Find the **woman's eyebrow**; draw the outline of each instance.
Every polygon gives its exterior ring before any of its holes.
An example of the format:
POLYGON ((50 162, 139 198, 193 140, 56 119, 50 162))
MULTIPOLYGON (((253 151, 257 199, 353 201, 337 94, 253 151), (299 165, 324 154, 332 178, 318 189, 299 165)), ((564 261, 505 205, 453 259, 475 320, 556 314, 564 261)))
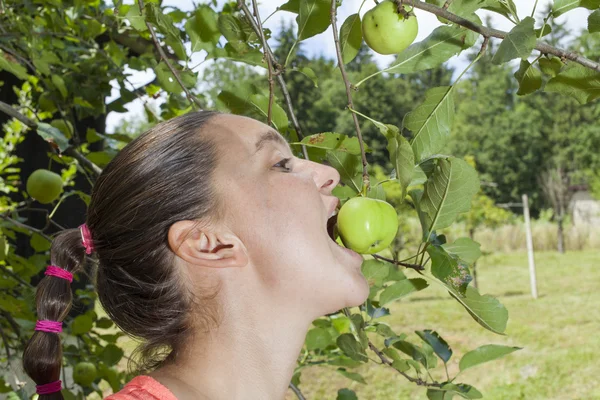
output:
POLYGON ((269 130, 263 133, 262 133, 260 137, 257 141, 255 145, 256 151, 255 149, 255 154, 259 152, 260 150, 264 148, 265 144, 269 142, 275 142, 284 146, 291 150, 286 140, 277 132, 273 130, 269 130))

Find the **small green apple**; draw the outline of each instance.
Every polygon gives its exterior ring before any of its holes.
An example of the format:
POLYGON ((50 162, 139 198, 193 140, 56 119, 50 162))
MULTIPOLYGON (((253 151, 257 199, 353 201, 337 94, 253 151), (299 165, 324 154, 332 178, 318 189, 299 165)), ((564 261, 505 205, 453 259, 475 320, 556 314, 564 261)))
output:
POLYGON ((408 8, 404 6, 405 13, 398 13, 396 4, 390 0, 385 0, 372 9, 365 13, 362 23, 362 30, 365 41, 369 47, 379 54, 398 54, 408 47, 416 38, 418 31, 418 23, 416 17, 408 14, 408 8))
POLYGON ((31 174, 27 180, 26 187, 27 191, 32 198, 43 204, 51 203, 58 198, 63 188, 63 184, 61 176, 51 171, 44 169, 38 169, 31 174))
POLYGON ((361 254, 374 254, 388 247, 395 238, 398 228, 398 217, 396 211, 393 206, 386 202, 381 200, 364 197, 356 197, 347 201, 340 210, 337 217, 337 227, 341 240, 345 246, 361 254))
POLYGON ((77 383, 82 386, 90 386, 97 376, 97 371, 96 367, 93 363, 89 362, 80 362, 76 364, 73 370, 73 380, 77 383))

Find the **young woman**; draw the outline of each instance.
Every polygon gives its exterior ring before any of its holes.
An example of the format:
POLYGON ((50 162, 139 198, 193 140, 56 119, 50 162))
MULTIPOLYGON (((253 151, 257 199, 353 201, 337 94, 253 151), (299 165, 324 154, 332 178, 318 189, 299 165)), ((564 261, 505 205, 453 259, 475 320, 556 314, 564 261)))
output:
POLYGON ((360 270, 363 257, 336 244, 328 235, 326 224, 339 202, 332 192, 340 177, 336 169, 294 156, 284 138, 270 127, 250 118, 208 111, 190 113, 159 124, 132 141, 107 166, 96 181, 84 226, 58 234, 51 247, 51 264, 37 290, 38 326, 24 353, 24 368, 37 385, 40 400, 62 399, 59 382, 62 356, 59 334, 61 323, 71 307, 70 278, 83 267, 86 254, 94 254, 97 261, 96 287, 101 304, 116 325, 131 336, 142 339, 140 374, 107 400, 163 399, 168 400, 280 400, 284 398, 299 354, 312 321, 321 316, 364 303, 370 289, 360 270))

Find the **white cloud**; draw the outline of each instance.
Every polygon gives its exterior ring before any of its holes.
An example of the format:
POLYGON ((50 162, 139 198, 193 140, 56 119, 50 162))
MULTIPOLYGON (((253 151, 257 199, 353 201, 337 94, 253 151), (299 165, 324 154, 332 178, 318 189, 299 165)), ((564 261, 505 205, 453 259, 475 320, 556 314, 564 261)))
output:
MULTIPOLYGON (((303 41, 303 49, 310 56, 317 56, 321 55, 336 59, 335 49, 331 27, 323 33, 303 41)), ((576 33, 586 28, 589 11, 579 8, 557 18, 556 21, 560 23, 566 22, 566 26, 569 31, 576 33)), ((127 117, 143 113, 143 102, 137 99, 127 106, 128 113, 110 113, 107 117, 107 132, 113 132, 120 120, 127 117)), ((419 23, 419 30, 416 41, 421 40, 430 34, 440 23, 434 15, 420 10, 415 10, 419 23)), ((342 5, 338 10, 337 24, 339 29, 346 18, 350 15, 357 12, 363 0, 344 0, 342 5)), ((279 11, 267 20, 264 26, 277 33, 282 21, 288 22, 295 20, 296 14, 279 11)), ((497 29, 508 31, 514 26, 510 21, 496 14, 480 10, 479 15, 483 20, 488 15, 492 17, 492 26, 497 29)), ((266 0, 259 3, 259 12, 263 21, 282 4, 285 0, 266 0)), ((132 74, 129 79, 136 87, 140 86, 153 79, 155 75, 150 71, 142 72, 131 70, 125 71, 132 74)), ((518 10, 518 15, 522 17, 530 15, 536 0, 520 0, 515 2, 518 10)), ((185 11, 194 10, 194 2, 190 0, 163 0, 163 6, 175 6, 185 11)), ((381 55, 374 53, 374 59, 381 68, 386 67, 396 57, 381 55)), ((463 69, 467 64, 464 54, 449 60, 450 65, 458 69, 463 69)), ((204 59, 205 52, 192 54, 190 65, 194 66, 204 59)), ((370 9, 376 5, 372 0, 366 0, 360 12, 361 17, 370 9)), ((540 12, 546 8, 548 1, 539 1, 535 19, 541 19, 540 12)), ((108 101, 118 97, 119 93, 113 83, 113 90, 108 101)), ((165 100, 160 99, 156 100, 149 99, 151 103, 157 105, 165 100)), ((196 71, 202 71, 212 60, 201 65, 196 71)), ((123 4, 133 4, 135 0, 124 0, 123 4)), ((224 0, 218 0, 219 5, 223 4, 224 0)))

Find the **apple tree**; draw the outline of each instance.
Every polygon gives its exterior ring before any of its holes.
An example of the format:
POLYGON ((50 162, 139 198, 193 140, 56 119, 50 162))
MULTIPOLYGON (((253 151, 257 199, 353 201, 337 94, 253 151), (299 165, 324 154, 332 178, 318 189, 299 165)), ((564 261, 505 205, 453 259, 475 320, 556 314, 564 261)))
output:
MULTIPOLYGON (((481 328, 504 336, 509 311, 494 297, 482 294, 472 285, 470 269, 481 254, 478 243, 467 237, 448 243, 442 232, 468 211, 480 185, 477 172, 464 160, 447 153, 447 143, 453 129, 457 84, 490 48, 494 50, 492 62, 498 65, 519 60, 514 76, 523 97, 539 90, 572 97, 584 105, 600 96, 600 65, 581 54, 553 46, 543 39, 551 32, 555 18, 581 6, 591 10, 586 29, 591 33, 600 31, 600 2, 557 0, 543 18, 518 14, 513 0, 385 0, 361 15, 365 0, 343 21, 338 20, 338 8, 348 6, 337 0, 281 0, 276 12, 295 14, 296 38, 286 56, 276 56, 270 30, 266 29, 256 0, 200 4, 190 11, 162 5, 160 0, 115 1, 113 5, 100 0, 2 0, 0 4, 0 121, 4 125, 0 157, 0 282, 0 333, 3 345, 0 356, 8 364, 17 364, 25 341, 32 333, 36 314, 29 299, 47 261, 51 236, 65 227, 80 224, 95 177, 132 137, 124 133, 106 134, 106 114, 125 111, 127 105, 137 98, 142 104, 151 125, 206 106, 191 56, 202 51, 206 60, 227 60, 263 69, 263 80, 239 83, 235 90, 219 91, 219 108, 261 119, 286 137, 299 157, 330 164, 340 172, 341 184, 334 192, 344 205, 359 204, 349 215, 340 214, 332 237, 367 254, 361 268, 371 287, 368 301, 355 309, 345 309, 314 321, 290 384, 291 391, 302 400, 302 370, 313 365, 330 366, 350 380, 366 382, 354 369, 369 362, 393 370, 402 381, 423 387, 423 396, 430 399, 481 398, 481 391, 457 378, 464 370, 515 352, 520 348, 491 343, 464 353, 458 362, 459 374, 450 375, 447 367, 453 356, 452 344, 440 335, 443 325, 406 333, 379 320, 391 312, 391 303, 435 285, 444 289, 481 328), (300 42, 318 35, 336 46, 338 82, 348 98, 345 111, 352 119, 355 129, 345 132, 303 132, 285 81, 292 75, 319 84, 317 68, 293 66, 290 56, 300 42), (451 85, 432 87, 403 118, 400 126, 376 119, 353 104, 353 96, 382 72, 405 76, 437 67, 471 47, 477 54, 451 85), (360 121, 370 123, 381 133, 393 171, 387 179, 398 183, 403 203, 396 211, 388 204, 382 185, 372 184, 375 166, 366 161, 371 148, 363 138, 360 121), (396 59, 387 67, 350 82, 346 68, 358 54, 363 42, 379 53, 396 54, 396 59), (400 260, 393 239, 398 224, 390 223, 397 211, 399 220, 411 213, 419 218, 423 234, 408 258, 400 260), (362 235, 361 219, 384 217, 392 232, 374 232, 376 250, 354 244, 353 235, 362 235), (414 43, 419 23, 415 10, 436 15, 440 23, 424 40, 414 43), (508 32, 486 27, 479 18, 481 9, 495 13, 514 24, 508 32), (132 85, 124 67, 139 71, 152 70, 155 78, 139 88, 132 85), (119 98, 107 103, 112 81, 118 84, 119 98), (148 105, 150 97, 164 99, 158 110, 148 105), (38 169, 45 170, 43 180, 31 175, 38 169)), ((81 276, 74 301, 85 306, 66 320, 64 358, 76 377, 74 382, 65 381, 64 398, 74 399, 109 389, 116 391, 132 376, 115 367, 126 358, 118 332, 109 319, 98 316, 93 307, 95 294, 88 278, 81 276)), ((9 371, 0 376, 0 390, 24 400, 33 392, 9 371)), ((340 389, 338 399, 357 399, 353 390, 340 389)))

